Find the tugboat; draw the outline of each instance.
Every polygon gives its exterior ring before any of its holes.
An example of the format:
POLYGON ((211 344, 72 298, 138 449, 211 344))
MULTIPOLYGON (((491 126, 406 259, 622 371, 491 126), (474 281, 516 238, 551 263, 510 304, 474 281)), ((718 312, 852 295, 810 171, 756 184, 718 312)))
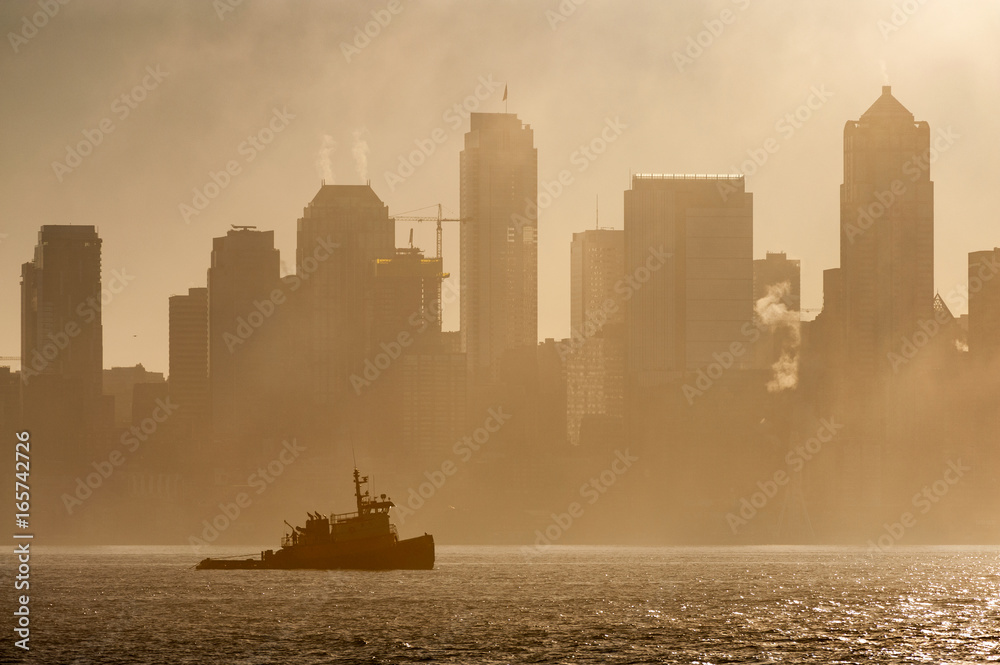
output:
POLYGON ((259 559, 206 558, 196 565, 196 569, 302 569, 429 570, 433 568, 435 554, 433 536, 426 534, 414 538, 399 540, 395 525, 389 522, 389 511, 395 504, 384 494, 377 498, 370 497, 368 490, 362 491, 362 486, 368 484, 368 476, 361 477, 356 467, 353 473, 357 506, 357 513, 332 514, 328 517, 319 513, 309 513, 305 527, 291 527, 291 531, 283 536, 280 551, 267 550, 262 552, 259 559))

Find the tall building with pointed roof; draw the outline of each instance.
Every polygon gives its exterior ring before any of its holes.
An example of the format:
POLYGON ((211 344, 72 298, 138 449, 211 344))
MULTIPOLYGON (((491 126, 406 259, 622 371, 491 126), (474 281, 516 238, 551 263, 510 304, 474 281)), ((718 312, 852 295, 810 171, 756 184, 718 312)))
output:
POLYGON ((891 368, 890 355, 897 352, 902 343, 918 329, 919 321, 933 317, 933 186, 929 171, 930 129, 927 122, 919 121, 891 94, 890 86, 883 86, 880 98, 856 121, 848 121, 844 130, 844 179, 841 189, 841 261, 847 367, 855 379, 869 386, 891 368))

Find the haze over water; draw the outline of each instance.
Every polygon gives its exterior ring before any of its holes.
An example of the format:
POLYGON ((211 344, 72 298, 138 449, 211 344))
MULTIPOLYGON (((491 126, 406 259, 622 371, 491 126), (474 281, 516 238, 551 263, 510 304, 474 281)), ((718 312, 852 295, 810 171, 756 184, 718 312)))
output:
POLYGON ((32 663, 410 663, 562 663, 800 663, 986 662, 1000 657, 1000 554, 996 548, 903 548, 874 556, 853 548, 764 547, 760 548, 630 548, 556 547, 530 560, 513 547, 443 547, 433 572, 192 571, 188 548, 51 548, 38 556, 38 621, 32 663))
POLYGON ((0 473, 14 555, 0 554, 0 661, 35 663, 797 663, 1000 662, 1000 386, 1000 121, 1000 4, 993 0, 856 0, 802 4, 779 0, 505 0, 377 0, 373 3, 284 0, 2 0, 0 12, 0 442, 14 457, 0 473))

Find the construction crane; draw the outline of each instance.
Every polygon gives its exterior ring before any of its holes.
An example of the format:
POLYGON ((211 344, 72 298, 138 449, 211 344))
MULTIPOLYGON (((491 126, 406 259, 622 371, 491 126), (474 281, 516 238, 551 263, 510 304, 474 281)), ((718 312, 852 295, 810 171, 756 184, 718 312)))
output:
MULTIPOLYGON (((442 271, 438 277, 443 280, 449 277, 451 273, 443 272, 442 238, 443 238, 442 222, 463 222, 470 218, 461 219, 459 218, 444 218, 442 211, 442 203, 437 204, 437 217, 419 216, 399 216, 393 217, 394 221, 412 221, 417 222, 436 221, 436 258, 441 259, 442 263, 442 271)), ((437 315, 440 319, 443 315, 442 291, 439 287, 437 294, 437 315)), ((410 247, 413 248, 413 235, 411 228, 410 235, 410 247)))
POLYGON ((21 356, 0 356, 0 361, 15 361, 19 362, 22 360, 21 356))
POLYGON ((437 217, 421 216, 396 216, 393 220, 400 221, 413 221, 418 222, 433 221, 437 221, 436 236, 436 258, 442 258, 442 222, 460 222, 465 221, 469 218, 462 219, 456 218, 444 218, 442 211, 442 203, 437 204, 437 217))

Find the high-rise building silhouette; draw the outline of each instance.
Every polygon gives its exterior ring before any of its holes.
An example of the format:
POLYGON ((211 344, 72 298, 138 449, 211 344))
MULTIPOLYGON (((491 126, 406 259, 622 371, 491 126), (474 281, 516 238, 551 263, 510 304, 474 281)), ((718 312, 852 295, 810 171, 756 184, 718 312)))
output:
MULTIPOLYGON (((823 307, 814 320, 803 324, 803 362, 824 377, 823 385, 827 394, 831 390, 836 390, 835 384, 842 375, 844 367, 845 337, 843 305, 842 271, 839 267, 823 270, 823 307)), ((833 408, 824 404, 828 409, 833 408)))
MULTIPOLYGON (((626 377, 629 383, 639 386, 659 385, 716 361, 713 354, 726 352, 734 345, 749 345, 746 326, 751 323, 753 310, 753 197, 745 191, 744 176, 722 175, 633 175, 631 189, 625 192, 625 282, 629 296, 626 303, 627 353, 626 377)), ((751 353, 734 359, 734 367, 748 365, 751 353)))
POLYGON ((436 333, 441 333, 441 313, 436 310, 441 287, 442 271, 442 258, 426 258, 420 250, 415 248, 396 249, 394 257, 376 259, 374 274, 373 323, 373 343, 377 345, 400 340, 402 335, 407 348, 419 348, 431 342, 439 342, 436 333))
POLYGON ((12 372, 10 366, 0 366, 0 426, 6 431, 13 431, 21 426, 21 394, 19 372, 12 372))
POLYGON ((507 368, 524 363, 534 364, 537 341, 537 222, 538 215, 537 151, 533 144, 533 130, 512 113, 471 113, 470 128, 460 157, 461 235, 461 329, 468 358, 471 379, 477 384, 489 383, 501 377, 501 363, 507 368))
POLYGON ((190 435, 206 432, 210 420, 209 361, 209 315, 207 287, 189 288, 188 294, 171 296, 169 300, 169 368, 168 385, 170 398, 180 407, 176 418, 188 425, 186 429, 190 435))
POLYGON ((890 86, 883 86, 881 95, 859 120, 847 122, 844 131, 844 181, 841 187, 840 246, 848 369, 863 386, 892 371, 888 354, 899 351, 901 343, 917 331, 919 322, 932 317, 934 248, 933 184, 929 172, 930 129, 927 122, 915 122, 913 114, 892 96, 890 86))
POLYGON ((611 229, 593 229, 573 234, 571 245, 571 323, 571 331, 583 331, 587 321, 594 321, 596 317, 607 323, 624 323, 624 310, 621 293, 616 291, 616 287, 625 277, 624 252, 624 231, 611 229))
POLYGON ((371 439, 368 443, 377 444, 376 451, 385 457, 399 459, 400 454, 440 456, 462 434, 465 400, 465 356, 447 349, 441 330, 441 313, 437 311, 442 279, 442 258, 425 258, 419 248, 396 249, 394 257, 375 260, 372 302, 373 310, 373 349, 368 358, 367 372, 378 372, 377 378, 364 386, 371 439))
POLYGON ((90 463, 106 452, 105 437, 113 422, 113 397, 103 398, 103 371, 102 311, 108 300, 102 301, 101 240, 93 226, 46 225, 41 227, 33 261, 22 264, 22 295, 21 386, 23 422, 30 428, 32 440, 45 443, 31 448, 33 470, 44 469, 44 473, 32 474, 32 528, 56 531, 66 526, 67 510, 59 498, 75 477, 85 475, 91 468, 90 463))
POLYGON ((26 370, 25 383, 29 385, 36 374, 62 376, 82 396, 91 399, 102 394, 103 330, 102 326, 101 241, 94 226, 45 225, 41 227, 33 261, 22 265, 22 368, 26 370))
POLYGON ((558 340, 549 337, 537 345, 537 410, 539 414, 537 433, 537 439, 541 450, 563 450, 569 438, 567 395, 567 367, 569 339, 558 340))
POLYGON ((920 326, 934 319, 933 183, 930 178, 930 128, 926 122, 918 121, 883 85, 880 97, 855 121, 847 121, 844 130, 844 174, 840 192, 840 269, 824 286, 825 362, 832 391, 831 409, 845 415, 845 429, 839 436, 839 481, 857 505, 881 505, 902 499, 932 463, 922 435, 920 404, 925 383, 907 379, 912 368, 932 365, 936 354, 927 350, 911 354, 914 340, 924 333, 920 326))
POLYGON ((622 422, 624 396, 624 331, 625 309, 622 288, 625 283, 624 230, 595 229, 573 234, 571 249, 571 339, 561 346, 570 351, 565 354, 567 439, 572 446, 581 443, 581 427, 586 422, 606 431, 608 421, 622 422))
POLYGON ((372 310, 375 269, 377 259, 392 259, 395 254, 394 224, 385 205, 368 185, 323 185, 303 212, 297 226, 296 272, 301 280, 301 295, 306 384, 314 413, 327 427, 353 412, 348 406, 356 395, 351 382, 352 376, 363 377, 365 361, 372 352, 372 310))
POLYGON ((66 448, 58 451, 53 446, 54 462, 70 472, 76 463, 88 458, 99 441, 99 431, 111 423, 110 400, 103 399, 103 342, 101 260, 101 241, 94 226, 46 225, 41 227, 33 261, 22 265, 22 372, 25 419, 35 425, 38 433, 66 448))
POLYGON ((258 231, 251 227, 239 227, 214 240, 207 281, 208 287, 209 378, 213 436, 224 443, 234 443, 249 435, 258 433, 266 420, 268 398, 274 385, 273 372, 281 362, 273 344, 278 332, 273 319, 285 302, 274 302, 273 293, 280 290, 280 256, 274 245, 274 231, 258 231))
POLYGON ((968 337, 969 352, 980 362, 988 362, 1000 358, 1000 274, 1000 247, 994 249, 969 253, 968 260, 969 297, 968 302, 969 314, 968 337))

